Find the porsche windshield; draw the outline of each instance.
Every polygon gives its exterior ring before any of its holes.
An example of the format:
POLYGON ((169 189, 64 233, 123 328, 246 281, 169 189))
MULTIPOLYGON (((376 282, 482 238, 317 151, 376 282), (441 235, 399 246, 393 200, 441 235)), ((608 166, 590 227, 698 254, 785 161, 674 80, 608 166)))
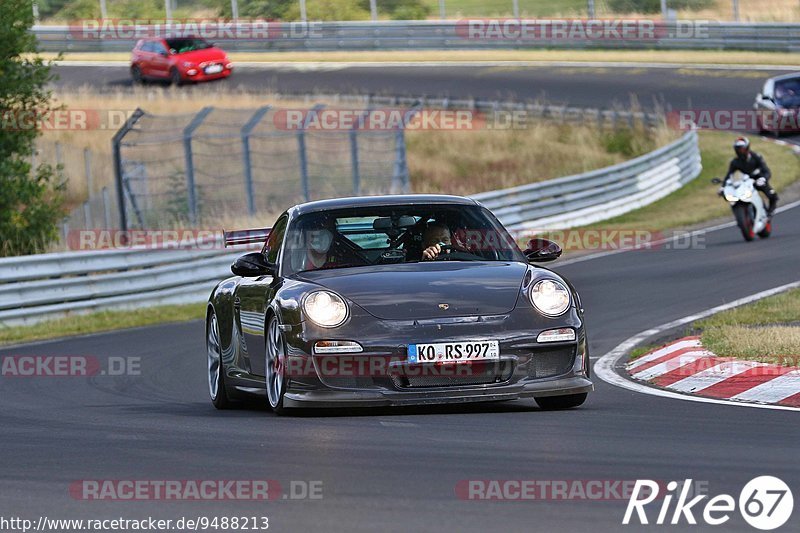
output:
POLYGON ((289 274, 304 271, 426 261, 518 261, 525 262, 525 258, 509 233, 479 206, 451 205, 426 205, 422 206, 370 206, 304 214, 295 220, 287 235, 283 257, 285 273, 289 274))

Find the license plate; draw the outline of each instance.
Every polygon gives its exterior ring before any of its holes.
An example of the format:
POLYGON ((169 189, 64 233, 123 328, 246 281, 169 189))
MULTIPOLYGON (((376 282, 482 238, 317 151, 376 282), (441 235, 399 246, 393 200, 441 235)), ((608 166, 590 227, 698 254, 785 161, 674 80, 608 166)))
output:
POLYGON ((212 65, 205 68, 205 73, 208 74, 213 74, 221 72, 223 70, 223 66, 221 65, 212 65))
POLYGON ((499 360, 499 341, 476 340, 459 342, 420 344, 409 344, 408 349, 408 363, 462 363, 476 361, 499 360))

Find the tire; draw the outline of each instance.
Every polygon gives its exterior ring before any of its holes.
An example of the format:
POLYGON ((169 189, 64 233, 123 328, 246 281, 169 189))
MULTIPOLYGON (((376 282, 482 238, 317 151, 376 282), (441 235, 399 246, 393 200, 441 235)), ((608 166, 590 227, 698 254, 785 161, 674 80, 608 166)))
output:
POLYGON ((171 84, 176 87, 183 85, 183 80, 178 69, 173 67, 170 71, 169 79, 171 84))
POLYGON ((764 229, 760 232, 759 231, 758 235, 760 238, 765 239, 770 237, 772 232, 772 222, 773 221, 769 220, 766 225, 764 229))
POLYGON ((285 414, 284 399, 286 387, 286 344, 277 316, 273 315, 268 322, 266 338, 265 361, 265 381, 268 405, 278 415, 285 414))
POLYGON ((736 204, 733 208, 738 227, 739 227, 743 237, 747 242, 754 240, 755 236, 754 227, 754 222, 752 214, 752 206, 748 204, 736 204))
POLYGON ((218 322, 215 312, 212 310, 209 314, 206 326, 207 355, 208 367, 208 376, 209 392, 212 403, 216 408, 222 410, 231 408, 232 404, 225 385, 225 374, 224 363, 220 354, 222 354, 218 322))
POLYGON ((140 67, 134 64, 131 68, 131 75, 134 85, 144 85, 145 81, 141 71, 140 67))
POLYGON ((546 410, 557 410, 574 408, 583 404, 587 398, 588 393, 577 394, 558 396, 536 397, 535 400, 539 407, 546 410))

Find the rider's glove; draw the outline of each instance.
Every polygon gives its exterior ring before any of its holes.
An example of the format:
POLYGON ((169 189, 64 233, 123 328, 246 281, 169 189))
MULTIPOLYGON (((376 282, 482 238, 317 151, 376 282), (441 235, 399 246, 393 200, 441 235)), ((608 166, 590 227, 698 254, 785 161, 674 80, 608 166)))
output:
POLYGON ((720 187, 718 191, 718 195, 720 196, 724 196, 724 187, 720 187))
POLYGON ((767 181, 765 178, 761 177, 762 178, 758 178, 755 183, 757 187, 763 187, 766 185, 767 181))

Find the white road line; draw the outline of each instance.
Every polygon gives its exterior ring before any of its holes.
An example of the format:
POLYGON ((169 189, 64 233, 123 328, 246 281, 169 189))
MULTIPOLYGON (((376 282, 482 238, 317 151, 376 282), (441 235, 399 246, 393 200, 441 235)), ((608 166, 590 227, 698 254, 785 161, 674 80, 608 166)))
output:
POLYGON ((695 396, 656 388, 638 383, 619 374, 616 370, 623 358, 627 356, 630 350, 648 339, 669 330, 677 328, 717 313, 756 301, 800 287, 800 280, 764 291, 672 321, 641 332, 625 340, 611 351, 601 357, 593 367, 595 376, 610 384, 622 388, 645 394, 686 401, 778 410, 800 411, 800 408, 784 406, 740 402, 695 396))
POLYGON ((765 366, 764 363, 745 361, 727 361, 683 379, 668 386, 668 388, 682 392, 697 392, 717 384, 731 377, 738 375, 758 366, 765 366))
POLYGON ((775 403, 794 395, 800 392, 800 370, 795 370, 774 378, 745 391, 731 398, 735 400, 760 402, 767 403, 775 403))
POLYGON ((639 367, 646 363, 653 361, 659 358, 682 349, 700 347, 701 343, 699 339, 692 340, 685 340, 673 343, 648 354, 640 357, 627 366, 629 371, 639 367))
POLYGON ((704 357, 708 357, 714 355, 706 350, 698 350, 683 354, 667 360, 637 373, 631 374, 634 378, 647 381, 692 363, 704 357))

